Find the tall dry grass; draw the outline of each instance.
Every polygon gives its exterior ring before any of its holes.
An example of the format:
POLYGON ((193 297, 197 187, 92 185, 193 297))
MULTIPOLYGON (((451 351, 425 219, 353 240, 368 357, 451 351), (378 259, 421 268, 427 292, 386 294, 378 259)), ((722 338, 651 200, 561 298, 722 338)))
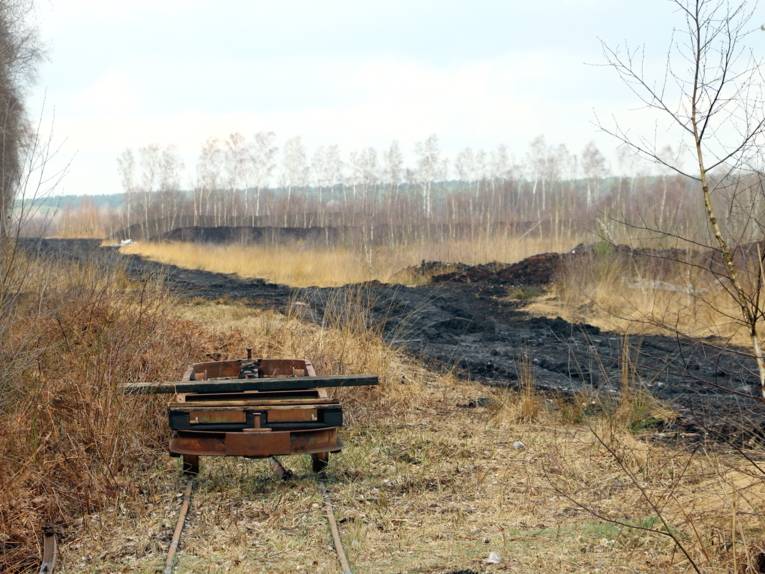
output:
POLYGON ((337 375, 367 373, 378 375, 380 386, 366 388, 334 389, 329 392, 343 399, 347 420, 351 423, 387 416, 391 409, 405 410, 423 389, 423 379, 428 373, 415 359, 406 356, 383 339, 383 323, 371 317, 369 295, 363 285, 333 292, 328 299, 321 302, 321 310, 312 309, 310 304, 298 299, 292 301, 286 314, 273 311, 255 311, 250 308, 222 303, 207 303, 180 306, 179 312, 182 318, 204 325, 217 339, 221 348, 225 347, 229 356, 238 358, 249 346, 255 356, 307 358, 311 360, 317 372, 323 375, 337 375))
POLYGON ((200 352, 195 330, 171 314, 172 305, 158 281, 128 286, 119 270, 91 264, 78 265, 28 257, 14 250, 14 265, 6 268, 0 310, 3 343, 0 347, 0 546, 0 572, 27 572, 39 564, 38 541, 43 524, 67 525, 83 514, 100 508, 131 492, 131 477, 138 470, 150 467, 159 448, 164 449, 165 422, 161 402, 129 400, 122 396, 118 384, 129 381, 171 377, 200 352))
POLYGON ((418 264, 424 260, 432 260, 473 264, 497 261, 508 263, 518 261, 537 253, 570 249, 577 241, 551 238, 490 236, 467 240, 411 244, 392 248, 384 246, 327 248, 298 243, 274 246, 246 245, 225 245, 171 242, 156 243, 138 242, 122 248, 122 253, 140 255, 149 259, 182 267, 224 273, 233 273, 245 277, 257 277, 297 287, 318 286, 334 286, 376 280, 384 282, 393 281, 396 274, 404 268, 418 264))
MULTIPOLYGON (((297 300, 287 316, 271 311, 261 312, 240 305, 207 303, 183 305, 180 313, 189 320, 200 321, 230 345, 231 355, 250 345, 257 355, 310 357, 322 373, 375 372, 381 376, 380 388, 344 390, 343 403, 351 424, 345 450, 331 462, 333 500, 348 518, 341 533, 354 550, 353 561, 366 571, 454 571, 497 549, 523 571, 546 571, 543 557, 554 551, 558 564, 571 571, 612 571, 620 565, 634 571, 687 572, 690 566, 668 534, 672 534, 704 572, 753 571, 765 539, 765 481, 760 470, 745 458, 762 454, 748 451, 744 456, 712 444, 675 444, 657 439, 651 421, 658 416, 670 420, 672 413, 645 394, 638 385, 640 365, 634 362, 634 346, 627 337, 622 346, 621 399, 596 401, 592 395, 574 397, 571 401, 555 401, 535 390, 531 356, 518 357, 519 390, 483 387, 426 369, 379 339, 379 327, 369 320, 362 290, 329 303, 324 322, 306 323, 301 319, 308 310, 297 300), (465 401, 476 396, 486 399, 468 408, 465 401), (569 416, 571 407, 579 410, 575 421, 569 416), (455 527, 465 534, 455 538, 455 527)), ((209 544, 209 530, 217 517, 196 532, 199 554, 216 561, 238 553, 241 542, 209 544)), ((270 544, 289 544, 302 535, 299 528, 268 528, 270 544)), ((307 504, 301 498, 289 515, 303 512, 307 504)), ((272 564, 273 571, 286 571, 293 564, 272 564)), ((272 496, 280 501, 288 495, 276 489, 272 496)), ((220 501, 219 482, 211 493, 220 501)))
POLYGON ((751 343, 746 327, 741 320, 741 312, 728 292, 717 282, 712 274, 703 268, 655 258, 614 251, 607 247, 565 262, 558 273, 552 289, 552 297, 530 304, 529 309, 537 313, 559 315, 569 320, 587 322, 608 330, 635 334, 658 333, 697 338, 716 337, 734 344, 748 347, 751 343))

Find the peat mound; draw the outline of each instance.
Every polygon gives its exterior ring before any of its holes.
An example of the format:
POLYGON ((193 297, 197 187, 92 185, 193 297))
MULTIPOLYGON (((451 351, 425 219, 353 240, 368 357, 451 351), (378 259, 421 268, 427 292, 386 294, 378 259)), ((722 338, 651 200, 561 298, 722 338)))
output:
POLYGON ((471 267, 470 265, 457 262, 448 262, 424 260, 418 265, 414 265, 403 268, 391 276, 390 282, 408 284, 416 284, 425 283, 439 276, 457 273, 467 272, 471 267))
POLYGON ((503 288, 513 286, 535 286, 549 284, 553 280, 562 260, 571 254, 549 253, 541 253, 512 264, 506 264, 495 262, 471 266, 461 270, 433 276, 433 282, 438 283, 446 282, 472 284, 479 284, 483 286, 494 286, 503 288))
MULTIPOLYGON (((647 266, 658 277, 671 276, 683 265, 706 268, 719 273, 722 264, 717 261, 716 253, 712 251, 707 252, 676 249, 635 248, 625 245, 579 244, 568 252, 536 254, 514 263, 493 262, 475 265, 449 264, 431 261, 422 263, 427 272, 421 272, 421 276, 430 275, 431 283, 450 283, 469 284, 485 294, 502 294, 507 288, 518 287, 543 287, 553 282, 563 266, 584 264, 598 260, 622 260, 647 266), (455 269, 449 269, 448 265, 454 265, 455 269)), ((406 268, 411 273, 420 268, 406 268)))

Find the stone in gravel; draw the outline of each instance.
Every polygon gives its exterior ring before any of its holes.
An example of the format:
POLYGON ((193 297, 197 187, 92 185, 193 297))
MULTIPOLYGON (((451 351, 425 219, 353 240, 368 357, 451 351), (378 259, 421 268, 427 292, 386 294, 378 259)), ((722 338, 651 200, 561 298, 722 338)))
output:
POLYGON ((497 564, 501 563, 501 556, 496 552, 490 552, 488 556, 484 561, 484 563, 491 564, 497 564))

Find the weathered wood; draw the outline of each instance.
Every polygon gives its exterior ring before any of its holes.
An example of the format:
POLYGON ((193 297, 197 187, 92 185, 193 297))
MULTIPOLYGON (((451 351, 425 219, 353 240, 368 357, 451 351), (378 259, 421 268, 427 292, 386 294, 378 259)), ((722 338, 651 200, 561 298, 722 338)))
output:
POLYGON ((160 394, 183 393, 207 393, 238 392, 251 390, 264 391, 300 390, 321 388, 377 385, 379 381, 377 376, 369 375, 341 375, 328 377, 324 376, 285 378, 232 379, 197 381, 130 383, 122 386, 124 394, 160 394))

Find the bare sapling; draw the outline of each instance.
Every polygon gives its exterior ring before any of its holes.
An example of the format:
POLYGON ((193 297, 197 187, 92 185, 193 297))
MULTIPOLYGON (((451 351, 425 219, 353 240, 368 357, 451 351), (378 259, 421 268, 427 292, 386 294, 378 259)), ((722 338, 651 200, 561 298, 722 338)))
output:
POLYGON ((602 129, 642 156, 691 181, 698 191, 698 202, 705 215, 708 242, 672 229, 643 225, 643 229, 663 235, 693 248, 709 248, 715 255, 705 258, 688 258, 687 265, 703 266, 738 310, 736 319, 747 331, 758 370, 762 395, 765 399, 765 364, 762 335, 757 328, 763 316, 761 295, 763 283, 760 265, 747 265, 746 260, 751 258, 752 242, 763 240, 762 219, 759 214, 763 186, 758 151, 765 125, 761 95, 763 84, 760 64, 746 47, 745 42, 751 33, 750 24, 753 9, 746 2, 732 3, 722 0, 673 0, 672 4, 682 19, 684 25, 673 34, 661 82, 655 82, 647 76, 644 50, 603 46, 607 62, 645 106, 667 124, 665 133, 676 136, 682 151, 675 157, 668 157, 657 142, 633 135, 618 124, 602 129))

